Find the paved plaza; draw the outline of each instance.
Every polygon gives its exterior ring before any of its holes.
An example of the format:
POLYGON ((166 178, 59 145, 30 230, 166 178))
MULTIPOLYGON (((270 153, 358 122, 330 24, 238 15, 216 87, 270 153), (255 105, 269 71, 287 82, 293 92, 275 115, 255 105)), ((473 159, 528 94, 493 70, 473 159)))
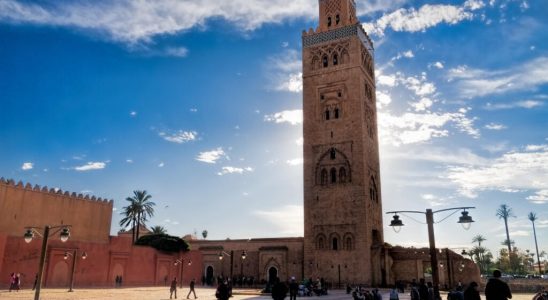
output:
MULTIPOLYGON (((95 289, 77 289, 71 293, 67 292, 67 289, 43 289, 41 295, 42 300, 95 299, 138 300, 158 300, 169 299, 169 287, 144 287, 142 288, 95 289)), ((269 295, 258 295, 258 290, 238 290, 234 289, 234 295, 230 300, 257 299, 267 300, 272 299, 269 295)), ((328 296, 300 297, 298 299, 307 300, 351 300, 352 297, 341 290, 331 290, 328 296)), ((0 299, 32 299, 34 295, 34 291, 28 290, 24 290, 17 292, 9 292, 4 290, 0 292, 0 299)), ((197 288, 196 292, 199 300, 215 300, 215 289, 211 288, 197 288)), ((513 300, 531 300, 534 294, 514 294, 513 300)), ((178 299, 185 299, 189 289, 184 287, 183 290, 178 289, 178 299)), ((410 300, 409 293, 399 295, 399 300, 410 300)), ((388 290, 382 290, 383 300, 388 300, 388 290)), ((446 294, 442 294, 442 300, 447 299, 446 294)), ((485 299, 483 295, 481 299, 485 299)))

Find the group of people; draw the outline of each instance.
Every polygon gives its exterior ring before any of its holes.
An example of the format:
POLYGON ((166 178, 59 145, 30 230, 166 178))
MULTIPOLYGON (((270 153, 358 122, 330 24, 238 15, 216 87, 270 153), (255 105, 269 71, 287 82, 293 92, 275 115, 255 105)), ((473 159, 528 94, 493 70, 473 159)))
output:
POLYGON ((10 275, 10 279, 9 292, 13 291, 11 290, 19 291, 21 286, 21 274, 19 273, 11 273, 10 275))
POLYGON ((115 278, 115 287, 121 287, 122 285, 123 279, 121 275, 117 275, 115 278))
POLYGON ((348 284, 347 286, 347 294, 348 292, 349 294, 351 290, 353 300, 382 300, 382 296, 378 289, 374 288, 371 292, 360 286, 357 287, 352 290, 352 289, 348 284))
MULTIPOLYGON (((177 298, 177 279, 178 278, 174 277, 170 284, 170 300, 174 296, 176 300, 177 298)), ((189 287, 190 289, 188 294, 187 295, 186 299, 189 299, 191 292, 196 300, 198 298, 195 291, 195 279, 193 278, 190 283, 189 287)))

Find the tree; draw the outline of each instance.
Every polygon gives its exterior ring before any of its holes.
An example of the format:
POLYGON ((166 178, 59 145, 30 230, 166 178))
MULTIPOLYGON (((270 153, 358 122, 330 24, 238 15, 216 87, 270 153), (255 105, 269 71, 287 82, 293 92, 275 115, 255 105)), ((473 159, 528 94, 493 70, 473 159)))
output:
POLYGON ((203 230, 202 233, 203 238, 206 239, 208 234, 208 231, 207 230, 203 230))
POLYGON ((479 234, 475 236, 474 236, 472 240, 472 242, 477 242, 479 247, 481 247, 481 243, 484 241, 486 241, 486 239, 483 235, 479 234))
POLYGON ((166 228, 162 226, 157 225, 152 227, 151 226, 151 230, 152 234, 167 234, 167 230, 166 228))
POLYGON ((509 235, 508 222, 508 218, 514 216, 511 208, 506 205, 507 204, 502 204, 497 210, 496 214, 499 218, 504 220, 506 235, 507 238, 505 242, 508 249, 509 257, 510 261, 510 265, 512 265, 511 254, 512 253, 510 236, 509 235))
POLYGON ((541 264, 539 254, 537 239, 536 235, 535 222, 537 219, 537 217, 535 213, 531 212, 528 215, 528 219, 532 222, 534 235, 536 251, 538 265, 539 271, 539 275, 541 272, 541 264))
MULTIPOLYGON (((121 214, 125 217, 121 219, 119 223, 122 228, 123 229, 127 228, 127 226, 131 225, 132 227, 132 242, 133 244, 136 240, 135 235, 135 230, 137 219, 137 211, 135 206, 134 206, 132 201, 129 202, 131 203, 127 206, 123 207, 121 214)), ((128 198, 127 201, 129 201, 128 198)))
POLYGON ((137 241, 139 238, 140 229, 141 225, 144 225, 148 217, 152 217, 154 213, 154 209, 155 203, 149 200, 153 197, 144 190, 142 191, 135 190, 133 197, 128 197, 125 199, 131 203, 126 207, 124 207, 124 211, 125 212, 121 213, 126 215, 124 224, 128 224, 130 216, 132 220, 133 226, 134 235, 133 242, 137 241))

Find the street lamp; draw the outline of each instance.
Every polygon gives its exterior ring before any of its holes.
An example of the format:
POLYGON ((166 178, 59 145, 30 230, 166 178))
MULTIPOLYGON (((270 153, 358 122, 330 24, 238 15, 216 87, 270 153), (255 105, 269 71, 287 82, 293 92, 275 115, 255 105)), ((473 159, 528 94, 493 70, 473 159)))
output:
POLYGON ((35 235, 42 237, 42 244, 38 270, 36 287, 34 300, 39 300, 42 281, 42 277, 45 263, 45 259, 48 241, 50 236, 60 232, 60 241, 65 242, 70 238, 70 233, 69 229, 72 225, 63 225, 51 226, 47 225, 42 229, 44 230, 42 234, 37 230, 43 228, 37 227, 26 227, 26 231, 24 235, 24 239, 26 243, 30 243, 34 239, 35 235), (54 231, 50 233, 50 230, 54 230, 54 231))
MULTIPOLYGON (((230 257, 230 279, 232 282, 233 274, 233 261, 234 251, 232 250, 228 253, 224 251, 220 251, 219 254, 219 260, 223 261, 223 256, 225 255, 230 257)), ((243 250, 241 255, 241 259, 244 261, 247 255, 247 254, 245 250, 243 250)), ((243 264, 243 261, 242 262, 243 264)))
POLYGON ((436 213, 448 211, 455 211, 462 210, 462 214, 457 223, 461 224, 465 230, 469 229, 472 222, 473 222, 472 217, 468 215, 467 209, 473 209, 476 207, 457 207, 455 208, 451 208, 434 211, 432 209, 428 209, 424 212, 420 211, 391 211, 386 214, 394 214, 393 219, 389 225, 393 228, 395 232, 399 232, 404 224, 399 218, 398 213, 412 213, 425 214, 428 227, 429 245, 432 274, 432 278, 435 295, 439 296, 439 269, 437 256, 437 252, 435 244, 434 227, 433 229, 434 221, 433 215, 436 213))
MULTIPOLYGON (((181 264, 180 282, 180 288, 184 287, 183 286, 183 275, 184 265, 185 259, 183 258, 179 258, 181 259, 176 259, 174 263, 174 266, 178 266, 176 265, 181 264)), ((192 262, 189 258, 187 263, 189 266, 193 263, 192 262)))
MULTIPOLYGON (((64 255, 64 259, 67 260, 70 255, 73 258, 71 274, 70 285, 68 293, 69 292, 73 292, 74 280, 75 269, 77 253, 77 252, 76 248, 72 253, 65 251, 64 255)), ((87 253, 84 251, 83 250, 81 257, 84 261, 87 257, 87 253)))

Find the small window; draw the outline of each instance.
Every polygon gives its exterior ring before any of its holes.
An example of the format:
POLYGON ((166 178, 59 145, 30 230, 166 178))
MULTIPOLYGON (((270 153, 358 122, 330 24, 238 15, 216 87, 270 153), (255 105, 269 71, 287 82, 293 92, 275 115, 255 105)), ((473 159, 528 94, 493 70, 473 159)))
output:
POLYGON ((324 238, 320 236, 319 238, 318 236, 318 249, 324 249, 325 247, 325 245, 324 238))
POLYGON ((343 167, 341 167, 339 171, 339 182, 343 183, 346 182, 346 177, 347 177, 346 173, 346 169, 343 167))
POLYGON ((323 68, 328 67, 328 59, 326 55, 322 57, 323 67, 325 67, 323 68))
POLYGON ((335 236, 332 240, 332 249, 334 250, 338 250, 338 240, 335 236))
POLYGON ((325 98, 323 94, 321 94, 320 97, 321 100, 325 100, 323 99, 325 98))
POLYGON ((339 118, 339 110, 337 107, 334 111, 334 118, 337 119, 339 118))
POLYGON ((352 242, 352 238, 350 237, 346 237, 345 244, 345 245, 346 250, 352 250, 353 248, 352 242))
POLYGON ((338 91, 338 96, 339 98, 342 97, 342 92, 340 91, 338 91))
POLYGON ((330 27, 332 22, 332 21, 331 17, 328 17, 328 19, 327 23, 328 27, 330 27))
POLYGON ((322 169, 320 177, 321 179, 321 185, 327 185, 328 181, 328 174, 326 169, 322 169))
POLYGON ((333 148, 331 148, 330 153, 330 159, 334 160, 336 157, 336 150, 333 148))
POLYGON ((338 65, 338 56, 336 53, 333 57, 333 65, 338 65))
POLYGON ((333 184, 337 183, 337 170, 334 168, 333 167, 330 171, 331 179, 331 183, 333 184))
POLYGON ((330 120, 330 112, 331 111, 327 110, 325 112, 325 118, 326 120, 330 120))
POLYGON ((338 25, 340 21, 340 17, 337 13, 336 17, 335 21, 336 19, 336 24, 338 25))

